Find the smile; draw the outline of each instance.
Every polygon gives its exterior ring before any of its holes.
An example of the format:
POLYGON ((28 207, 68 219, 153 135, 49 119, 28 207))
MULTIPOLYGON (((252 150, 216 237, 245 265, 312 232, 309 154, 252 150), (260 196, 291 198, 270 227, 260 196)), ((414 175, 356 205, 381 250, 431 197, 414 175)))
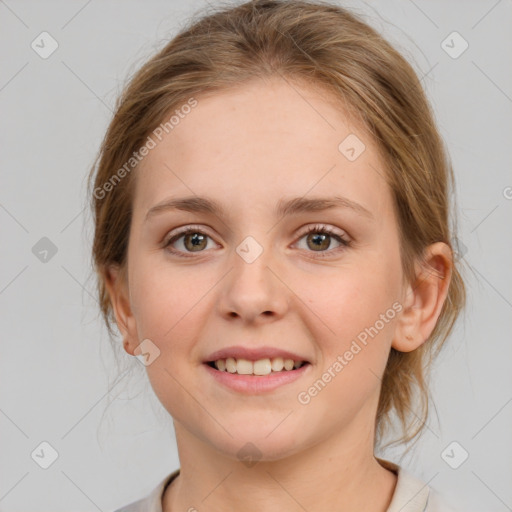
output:
POLYGON ((253 395, 272 391, 294 382, 310 372, 312 366, 309 362, 297 361, 290 359, 275 358, 271 359, 262 359, 255 361, 243 359, 228 358, 204 363, 202 366, 214 380, 214 382, 237 392, 253 395))
POLYGON ((309 363, 303 361, 296 361, 292 359, 285 359, 281 357, 269 358, 265 358, 254 361, 242 358, 237 359, 231 357, 224 359, 220 359, 207 363, 212 367, 220 371, 241 375, 249 375, 262 376, 284 371, 291 371, 309 363))

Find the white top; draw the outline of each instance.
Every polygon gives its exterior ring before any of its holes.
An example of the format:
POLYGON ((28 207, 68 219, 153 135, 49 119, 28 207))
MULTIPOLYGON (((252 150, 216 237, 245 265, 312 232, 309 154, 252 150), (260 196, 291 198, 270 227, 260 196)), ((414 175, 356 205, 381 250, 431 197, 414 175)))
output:
MULTIPOLYGON (((399 466, 389 461, 382 459, 378 459, 383 466, 397 474, 397 481, 394 493, 390 504, 386 512, 457 512, 448 506, 441 500, 439 495, 426 484, 399 466)), ((114 512, 162 512, 162 497, 166 488, 179 473, 179 468, 163 479, 151 493, 144 498, 117 510, 114 512)))

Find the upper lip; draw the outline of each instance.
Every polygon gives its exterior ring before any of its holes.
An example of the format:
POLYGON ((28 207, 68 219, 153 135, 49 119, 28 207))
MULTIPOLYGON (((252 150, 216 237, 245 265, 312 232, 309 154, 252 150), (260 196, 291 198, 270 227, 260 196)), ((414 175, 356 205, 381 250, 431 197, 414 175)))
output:
POLYGON ((252 361, 268 358, 270 359, 280 357, 284 359, 291 359, 295 361, 302 361, 309 362, 306 358, 290 351, 284 350, 279 348, 263 346, 256 348, 250 348, 242 346, 233 346, 218 350, 210 354, 204 362, 216 361, 220 359, 225 359, 231 357, 237 359, 243 358, 252 361))

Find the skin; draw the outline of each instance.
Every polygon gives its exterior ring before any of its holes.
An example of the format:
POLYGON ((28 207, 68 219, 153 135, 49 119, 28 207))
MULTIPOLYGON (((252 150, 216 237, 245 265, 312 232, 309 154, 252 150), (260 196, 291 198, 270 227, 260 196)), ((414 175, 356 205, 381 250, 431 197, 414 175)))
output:
POLYGON ((434 328, 446 295, 451 274, 451 252, 446 244, 436 243, 426 249, 426 259, 436 272, 419 269, 414 283, 405 282, 400 259, 398 226, 381 156, 372 138, 321 90, 276 78, 252 82, 213 95, 197 97, 198 105, 147 155, 139 167, 129 243, 127 281, 113 266, 107 274, 107 285, 127 353, 134 355, 141 340, 150 339, 161 353, 146 369, 155 394, 174 419, 181 471, 163 497, 163 512, 195 509, 211 511, 320 511, 331 510, 384 512, 388 507, 396 485, 396 475, 379 464, 374 455, 374 426, 381 381, 391 347, 406 352, 421 346, 434 328), (274 391, 260 395, 243 395, 219 385, 201 363, 210 352, 233 345, 276 346, 304 355, 312 364, 305 376, 274 391), (298 402, 297 393, 308 389, 350 346, 359 333, 374 324, 397 300, 403 308, 306 406, 298 402), (371 218, 344 207, 277 218, 273 211, 279 199, 297 197, 330 197, 335 193, 358 203, 371 212, 371 218), (192 195, 207 196, 224 205, 228 216, 172 210, 156 215, 145 223, 146 212, 161 200, 192 195), (174 256, 163 244, 177 228, 195 224, 209 237, 198 253, 181 237, 172 246, 189 257, 174 256), (345 248, 333 237, 319 250, 300 229, 322 223, 353 242, 345 248), (349 161, 337 148, 348 134, 356 134, 367 148, 355 161, 349 161), (249 265, 235 250, 249 234, 263 247, 263 253, 249 265), (236 453, 248 442, 255 444, 262 457, 251 467, 241 462, 236 453))

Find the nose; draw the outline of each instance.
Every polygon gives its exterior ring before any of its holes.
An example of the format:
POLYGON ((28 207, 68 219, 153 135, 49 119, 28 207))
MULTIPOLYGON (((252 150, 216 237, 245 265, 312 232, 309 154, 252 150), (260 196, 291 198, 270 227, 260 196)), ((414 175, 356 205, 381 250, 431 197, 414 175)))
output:
MULTIPOLYGON (((224 280, 218 303, 218 308, 222 316, 229 319, 237 318, 245 323, 258 323, 272 321, 282 317, 285 313, 289 303, 289 294, 291 293, 285 284, 274 259, 270 253, 270 249, 265 248, 255 259, 247 256, 242 243, 238 251, 233 251, 232 268, 224 280)), ((249 251, 255 251, 253 246, 249 251)))

